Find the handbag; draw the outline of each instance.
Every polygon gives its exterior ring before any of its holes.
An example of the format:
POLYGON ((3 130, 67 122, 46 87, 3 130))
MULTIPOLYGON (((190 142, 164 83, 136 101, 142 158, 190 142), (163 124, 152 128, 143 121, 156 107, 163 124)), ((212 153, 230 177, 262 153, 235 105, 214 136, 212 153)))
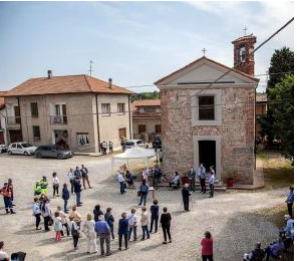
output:
POLYGON ((52 226, 53 224, 53 220, 51 216, 49 216, 48 226, 52 226))
POLYGON ((138 197, 141 197, 142 193, 141 191, 138 191, 137 194, 138 197))

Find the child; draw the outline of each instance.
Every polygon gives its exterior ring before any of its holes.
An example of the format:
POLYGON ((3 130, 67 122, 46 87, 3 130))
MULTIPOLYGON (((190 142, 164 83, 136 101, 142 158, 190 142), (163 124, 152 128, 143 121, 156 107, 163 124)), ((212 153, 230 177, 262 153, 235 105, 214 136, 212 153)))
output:
POLYGON ((73 238, 74 250, 75 252, 78 249, 77 244, 78 244, 79 236, 80 231, 79 233, 79 227, 74 220, 74 217, 73 216, 69 216, 70 222, 71 234, 73 238))
POLYGON ((57 242, 61 240, 62 222, 61 224, 61 221, 60 214, 57 210, 57 212, 55 212, 54 226, 54 230, 56 233, 55 241, 57 242))
POLYGON ((64 201, 64 212, 67 213, 68 213, 68 211, 67 207, 68 201, 70 196, 69 191, 67 187, 67 185, 65 182, 63 185, 62 194, 62 198, 64 201))

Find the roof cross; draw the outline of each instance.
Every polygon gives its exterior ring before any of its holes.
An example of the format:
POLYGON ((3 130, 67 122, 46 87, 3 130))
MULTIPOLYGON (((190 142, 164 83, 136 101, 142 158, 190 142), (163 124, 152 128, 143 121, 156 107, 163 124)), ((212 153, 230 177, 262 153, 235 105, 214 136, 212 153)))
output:
POLYGON ((202 49, 203 55, 204 57, 207 50, 204 48, 202 49))
POLYGON ((244 30, 244 36, 246 36, 247 28, 246 27, 242 30, 244 30))

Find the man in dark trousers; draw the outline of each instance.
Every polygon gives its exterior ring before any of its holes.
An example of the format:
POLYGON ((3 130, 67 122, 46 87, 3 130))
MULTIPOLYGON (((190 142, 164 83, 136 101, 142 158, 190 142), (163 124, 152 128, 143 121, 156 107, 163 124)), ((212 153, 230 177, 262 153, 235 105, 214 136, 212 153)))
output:
POLYGON ((9 209, 11 214, 15 214, 14 210, 13 212, 13 207, 11 197, 11 191, 10 191, 8 183, 4 183, 4 187, 1 189, 0 194, 3 196, 4 202, 6 213, 7 214, 9 213, 9 209))
POLYGON ((184 206, 184 210, 186 211, 190 211, 189 209, 189 205, 190 197, 191 193, 189 189, 189 184, 186 183, 183 188, 182 191, 183 202, 184 206))
POLYGON ((195 192, 195 181, 196 173, 193 167, 191 167, 191 168, 188 172, 189 181, 190 185, 190 189, 191 191, 195 192))

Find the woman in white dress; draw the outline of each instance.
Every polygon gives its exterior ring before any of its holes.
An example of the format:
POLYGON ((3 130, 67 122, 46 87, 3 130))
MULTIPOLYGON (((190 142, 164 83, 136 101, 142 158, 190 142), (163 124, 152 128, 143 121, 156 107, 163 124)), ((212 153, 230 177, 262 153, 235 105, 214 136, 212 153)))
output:
POLYGON ((97 248, 97 241, 96 243, 97 236, 95 230, 95 222, 91 214, 87 214, 87 219, 83 227, 83 232, 86 236, 87 240, 87 253, 95 253, 98 251, 97 248))

